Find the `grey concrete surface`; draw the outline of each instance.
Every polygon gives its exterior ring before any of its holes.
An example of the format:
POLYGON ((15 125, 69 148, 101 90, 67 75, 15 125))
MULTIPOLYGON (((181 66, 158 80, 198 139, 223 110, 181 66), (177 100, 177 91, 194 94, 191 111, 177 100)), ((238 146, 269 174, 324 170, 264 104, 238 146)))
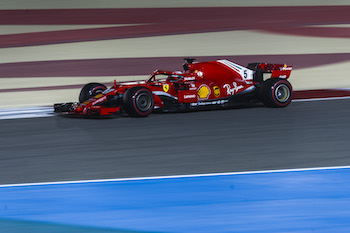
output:
POLYGON ((0 121, 0 184, 90 179, 114 178, 223 172, 312 167, 346 165, 350 165, 350 119, 350 100, 334 100, 332 101, 304 102, 294 103, 283 109, 274 109, 262 107, 172 114, 153 114, 146 118, 121 117, 112 119, 81 119, 57 117, 0 121))

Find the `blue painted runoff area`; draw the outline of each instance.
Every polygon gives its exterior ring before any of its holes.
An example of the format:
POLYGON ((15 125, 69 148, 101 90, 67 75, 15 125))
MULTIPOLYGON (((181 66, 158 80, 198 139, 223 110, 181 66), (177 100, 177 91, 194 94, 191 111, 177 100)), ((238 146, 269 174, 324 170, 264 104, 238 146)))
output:
POLYGON ((350 232, 350 168, 330 169, 273 172, 169 178, 155 179, 125 180, 73 183, 27 185, 19 186, 0 186, 0 233, 35 232, 102 232, 247 232, 350 232))

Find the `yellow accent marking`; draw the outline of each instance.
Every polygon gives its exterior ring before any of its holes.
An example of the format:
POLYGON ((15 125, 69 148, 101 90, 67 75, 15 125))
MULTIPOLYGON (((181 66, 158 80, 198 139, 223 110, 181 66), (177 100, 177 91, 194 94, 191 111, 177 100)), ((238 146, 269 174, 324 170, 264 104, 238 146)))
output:
POLYGON ((163 90, 166 92, 168 92, 170 88, 169 84, 163 84, 163 90))
POLYGON ((213 88, 215 97, 219 97, 221 93, 220 92, 220 88, 218 86, 214 86, 213 88))
POLYGON ((97 94, 99 95, 94 96, 94 98, 98 98, 102 96, 102 94, 97 94))

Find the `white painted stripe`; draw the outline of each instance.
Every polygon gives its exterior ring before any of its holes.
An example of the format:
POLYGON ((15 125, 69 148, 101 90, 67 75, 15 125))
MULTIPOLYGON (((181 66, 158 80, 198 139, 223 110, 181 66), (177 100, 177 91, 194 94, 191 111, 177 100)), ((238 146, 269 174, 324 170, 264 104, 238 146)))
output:
POLYGON ((254 71, 240 65, 232 62, 228 60, 220 60, 216 61, 226 66, 232 70, 238 73, 242 78, 243 79, 248 82, 253 80, 253 75, 254 71))
MULTIPOLYGON (((23 107, 25 108, 4 109, 0 109, 0 120, 11 119, 36 118, 41 117, 49 117, 54 116, 53 109, 53 107, 23 107)), ((292 100, 292 102, 303 102, 320 101, 335 100, 350 99, 350 95, 345 97, 336 97, 307 99, 302 99, 292 100)), ((164 92, 158 93, 153 92, 154 94, 161 95, 166 95, 173 98, 177 99, 177 98, 168 94, 164 92)))
POLYGON ((244 67, 228 60, 220 60, 225 63, 229 66, 231 66, 239 70, 242 70, 247 68, 245 67, 244 67))
POLYGON ((142 177, 128 178, 106 179, 84 180, 68 181, 46 182, 30 183, 8 184, 0 185, 0 188, 13 187, 38 186, 36 185, 48 185, 71 184, 97 183, 113 182, 132 181, 152 180, 169 179, 187 178, 206 177, 224 176, 239 175, 259 174, 276 173, 297 172, 308 171, 312 171, 331 170, 350 169, 350 166, 332 166, 328 167, 319 167, 307 168, 285 169, 270 170, 254 171, 232 172, 218 173, 191 174, 187 175, 176 175, 164 176, 142 177))
MULTIPOLYGON (((90 76, 84 77, 80 76, 68 76, 64 77, 60 76, 56 77, 31 77, 1 78, 1 83, 0 90, 12 89, 31 88, 47 87, 58 86, 81 85, 75 89, 80 89, 86 84, 90 82, 95 82, 98 80, 99 83, 111 83, 114 79, 118 82, 141 81, 147 79, 150 75, 139 75, 117 76, 90 76)), ((50 90, 50 95, 51 95, 54 90, 50 90)), ((19 101, 23 101, 23 99, 19 99, 19 101)), ((39 89, 35 91, 40 91, 39 89)), ((5 93, 0 93, 2 95, 5 93)), ((19 92, 22 90, 18 90, 19 92)))
POLYGON ((300 99, 292 100, 292 102, 304 102, 319 101, 335 100, 350 99, 350 96, 346 96, 344 97, 328 97, 320 98, 304 99, 300 99))
POLYGON ((167 96, 174 99, 179 99, 177 97, 173 96, 168 93, 160 91, 153 91, 152 93, 159 96, 167 96))
POLYGON ((226 60, 218 60, 218 62, 228 67, 238 73, 240 73, 240 70, 236 67, 231 64, 226 60))
POLYGON ((5 109, 0 109, 0 120, 9 119, 16 119, 27 118, 46 117, 53 116, 53 107, 29 107, 25 108, 5 109))
POLYGON ((144 24, 101 24, 103 25, 95 24, 91 24, 89 25, 0 25, 0 35, 20 34, 23 33, 31 33, 44 32, 57 31, 70 30, 87 29, 105 28, 112 27, 122 27, 129 26, 146 25, 144 24))
POLYGON ((320 28, 324 27, 339 28, 350 28, 350 24, 327 24, 323 25, 308 25, 303 27, 322 27, 320 28))

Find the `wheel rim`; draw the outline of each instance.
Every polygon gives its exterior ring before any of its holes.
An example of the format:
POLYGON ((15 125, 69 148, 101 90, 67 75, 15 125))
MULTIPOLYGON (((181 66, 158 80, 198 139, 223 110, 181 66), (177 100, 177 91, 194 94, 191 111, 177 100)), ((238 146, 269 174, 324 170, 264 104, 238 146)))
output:
POLYGON ((136 106, 140 111, 145 112, 149 110, 152 105, 152 100, 150 96, 146 93, 140 93, 136 98, 136 106))
POLYGON ((280 85, 276 88, 275 93, 276 98, 278 101, 283 103, 288 101, 290 96, 290 90, 287 85, 283 84, 280 85))

